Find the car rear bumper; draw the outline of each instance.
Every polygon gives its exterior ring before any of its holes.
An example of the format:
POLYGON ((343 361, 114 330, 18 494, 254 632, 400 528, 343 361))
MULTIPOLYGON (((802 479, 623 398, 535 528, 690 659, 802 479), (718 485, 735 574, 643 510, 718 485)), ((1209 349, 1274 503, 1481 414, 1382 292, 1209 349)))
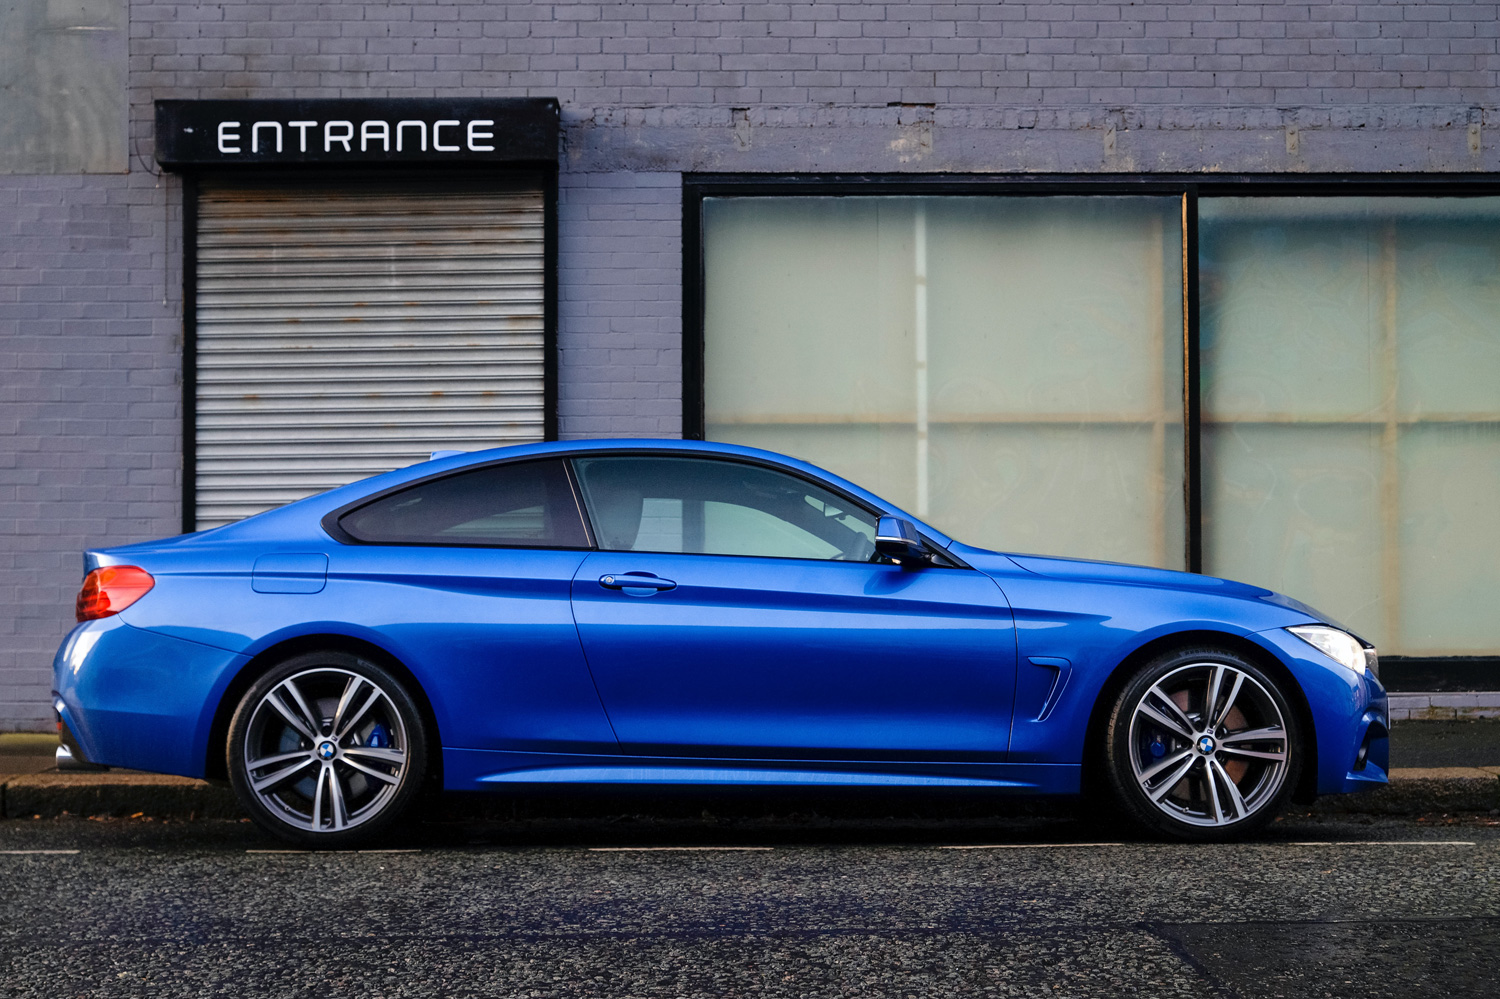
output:
POLYGON ((116 616, 79 624, 64 640, 54 661, 54 708, 73 741, 72 749, 90 763, 193 777, 204 775, 208 735, 215 708, 234 673, 248 660, 245 656, 129 626, 116 616))

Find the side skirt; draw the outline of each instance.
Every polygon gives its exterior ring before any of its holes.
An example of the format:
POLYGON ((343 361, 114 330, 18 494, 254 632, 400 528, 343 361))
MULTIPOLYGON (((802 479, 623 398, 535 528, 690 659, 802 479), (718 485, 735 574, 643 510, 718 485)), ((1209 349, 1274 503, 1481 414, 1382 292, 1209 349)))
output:
POLYGON ((503 791, 518 785, 565 784, 751 786, 942 787, 988 788, 1024 795, 1072 795, 1080 792, 1081 766, 1074 764, 937 763, 893 761, 817 761, 578 755, 451 749, 443 749, 444 787, 452 791, 503 791))

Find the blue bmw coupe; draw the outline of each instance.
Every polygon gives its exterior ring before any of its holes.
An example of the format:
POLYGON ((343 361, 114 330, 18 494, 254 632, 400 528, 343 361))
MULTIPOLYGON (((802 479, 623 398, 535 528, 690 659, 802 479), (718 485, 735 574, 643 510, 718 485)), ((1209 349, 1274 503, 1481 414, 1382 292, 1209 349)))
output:
POLYGON ((686 441, 618 440, 530 445, 435 458, 203 533, 85 553, 77 621, 55 658, 55 701, 65 749, 80 761, 229 781, 248 814, 268 832, 301 844, 341 846, 368 839, 409 813, 423 789, 502 790, 537 784, 945 786, 1069 796, 1088 786, 1148 832, 1187 840, 1241 837, 1268 822, 1287 802, 1384 784, 1388 753, 1386 701, 1373 648, 1309 607, 1264 589, 1201 575, 1071 559, 997 553, 961 544, 855 485, 793 458, 743 447, 686 441))

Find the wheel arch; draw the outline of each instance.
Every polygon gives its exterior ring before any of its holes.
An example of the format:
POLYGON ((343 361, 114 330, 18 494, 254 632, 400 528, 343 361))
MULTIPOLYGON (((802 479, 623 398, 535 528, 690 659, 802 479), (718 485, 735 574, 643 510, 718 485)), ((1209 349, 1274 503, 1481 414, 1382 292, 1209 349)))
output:
POLYGON ((428 777, 435 787, 441 787, 441 740, 436 716, 427 693, 410 669, 393 653, 369 641, 338 633, 326 633, 299 636, 282 641, 261 651, 242 667, 227 686, 216 708, 206 747, 205 774, 210 780, 228 780, 226 747, 231 719, 242 697, 257 680, 276 664, 295 655, 317 651, 338 651, 365 658, 390 671, 401 680, 416 703, 428 732, 428 777))
POLYGON ((1086 787, 1097 788, 1101 783, 1104 754, 1104 738, 1110 709, 1117 697, 1141 666, 1160 655, 1179 649, 1208 645, 1219 646, 1240 655, 1281 681, 1303 736, 1304 765, 1291 799, 1298 803, 1310 803, 1317 795, 1318 769, 1316 728, 1310 706, 1300 684, 1282 661, 1262 646, 1243 636, 1212 630, 1194 630, 1160 636, 1131 651, 1113 669, 1102 686, 1091 710, 1085 734, 1083 777, 1086 787))

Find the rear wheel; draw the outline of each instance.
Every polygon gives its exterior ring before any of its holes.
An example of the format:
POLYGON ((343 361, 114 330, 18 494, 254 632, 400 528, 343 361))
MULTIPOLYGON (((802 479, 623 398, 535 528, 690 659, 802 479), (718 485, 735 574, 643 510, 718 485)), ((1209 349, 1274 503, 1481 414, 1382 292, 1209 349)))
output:
POLYGON ((1112 793, 1127 815, 1149 831, 1185 840, 1218 841, 1241 837, 1261 828, 1281 810, 1301 775, 1302 749, 1296 718, 1281 682, 1237 654, 1226 649, 1208 647, 1174 651, 1147 664, 1122 691, 1111 710, 1106 737, 1106 772, 1112 793))
POLYGON ((284 661, 263 675, 243 697, 230 724, 227 761, 231 784, 241 805, 261 828, 282 839, 308 846, 346 846, 372 839, 395 823, 417 798, 426 768, 426 735, 420 712, 401 682, 383 667, 348 653, 329 651, 303 654, 284 661))

